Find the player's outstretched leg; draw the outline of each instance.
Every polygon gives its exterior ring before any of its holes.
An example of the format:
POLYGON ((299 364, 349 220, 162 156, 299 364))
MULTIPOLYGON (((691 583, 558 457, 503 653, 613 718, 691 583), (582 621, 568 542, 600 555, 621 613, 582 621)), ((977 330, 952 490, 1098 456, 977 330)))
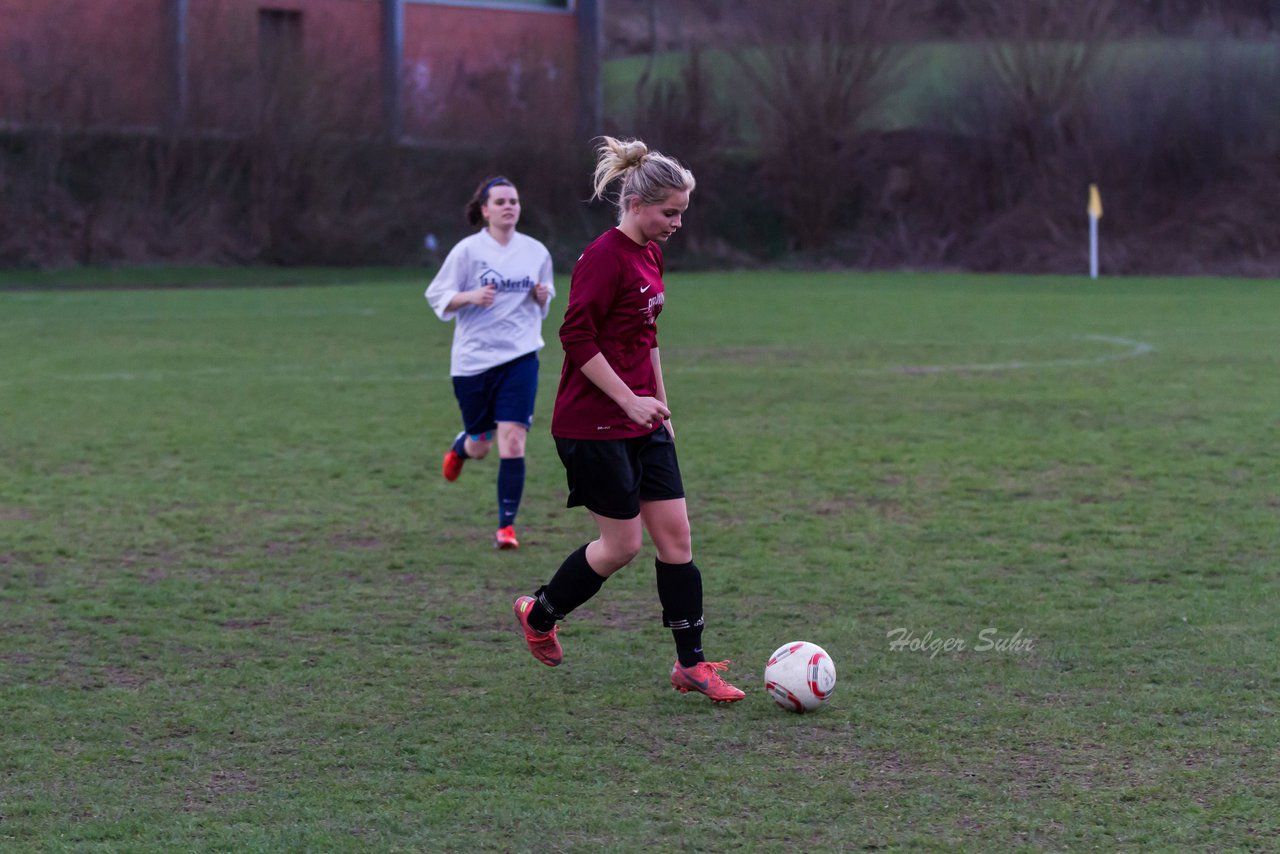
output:
POLYGON ((588 545, 583 545, 565 559, 548 584, 537 589, 532 596, 522 596, 516 599, 513 608, 531 652, 538 660, 550 666, 556 666, 562 661, 563 653, 555 634, 558 628, 556 623, 595 595, 604 584, 605 578, 594 571, 586 556, 588 545))

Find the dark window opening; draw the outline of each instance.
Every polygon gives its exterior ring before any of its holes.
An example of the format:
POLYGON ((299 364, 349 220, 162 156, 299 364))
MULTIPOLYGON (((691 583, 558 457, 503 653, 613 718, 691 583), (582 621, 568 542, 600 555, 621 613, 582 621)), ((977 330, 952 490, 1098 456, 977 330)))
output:
POLYGON ((275 82, 297 69, 302 55, 302 12, 289 10, 261 9, 259 13, 259 67, 268 81, 275 82))

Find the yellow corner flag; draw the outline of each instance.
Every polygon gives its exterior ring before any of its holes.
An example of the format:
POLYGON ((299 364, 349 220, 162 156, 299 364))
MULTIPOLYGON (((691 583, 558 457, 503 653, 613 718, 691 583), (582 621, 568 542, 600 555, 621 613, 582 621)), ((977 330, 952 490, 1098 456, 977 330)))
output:
POLYGON ((1103 211, 1099 192, 1096 184, 1091 184, 1089 190, 1088 215, 1095 219, 1099 219, 1103 216, 1103 211))

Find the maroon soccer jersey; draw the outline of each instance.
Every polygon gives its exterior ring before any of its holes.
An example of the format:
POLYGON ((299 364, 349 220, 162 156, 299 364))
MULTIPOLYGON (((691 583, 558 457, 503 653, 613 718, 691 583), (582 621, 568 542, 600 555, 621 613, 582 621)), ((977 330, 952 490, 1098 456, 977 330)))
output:
POLYGON ((657 345, 656 319, 664 303, 663 254, 655 241, 641 247, 617 228, 611 228, 588 246, 574 266, 565 318, 559 332, 565 356, 551 424, 552 436, 573 439, 620 439, 648 435, 655 427, 637 425, 629 419, 620 407, 583 374, 580 367, 601 352, 620 379, 638 396, 656 396, 657 385, 650 354, 657 345))

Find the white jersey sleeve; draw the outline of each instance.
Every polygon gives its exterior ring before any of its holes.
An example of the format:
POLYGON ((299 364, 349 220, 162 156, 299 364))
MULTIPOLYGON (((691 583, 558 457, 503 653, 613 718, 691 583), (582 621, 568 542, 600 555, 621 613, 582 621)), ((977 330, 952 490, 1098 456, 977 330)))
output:
POLYGON ((538 282, 544 284, 548 287, 548 297, 545 304, 541 308, 541 315, 544 320, 548 316, 551 304, 556 295, 551 254, 538 242, 545 257, 538 278, 538 282))
POLYGON ((465 277, 469 267, 467 256, 468 241, 464 240, 460 242, 450 251, 437 274, 425 291, 425 297, 436 314, 442 321, 451 321, 457 316, 457 310, 449 311, 448 306, 453 298, 465 288, 465 277))

